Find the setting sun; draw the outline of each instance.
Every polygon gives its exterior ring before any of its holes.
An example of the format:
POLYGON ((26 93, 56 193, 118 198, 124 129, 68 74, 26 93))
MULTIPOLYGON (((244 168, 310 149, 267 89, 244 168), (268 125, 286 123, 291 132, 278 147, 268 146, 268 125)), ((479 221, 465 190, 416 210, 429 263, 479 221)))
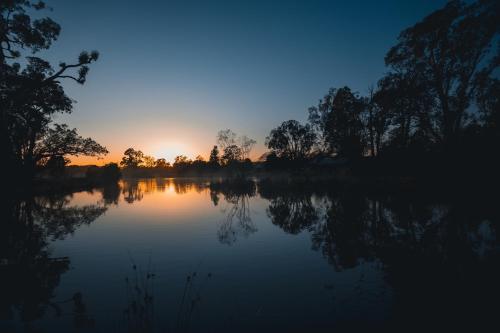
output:
POLYGON ((190 146, 180 142, 170 141, 168 142, 160 143, 152 145, 150 151, 151 149, 151 155, 157 158, 165 158, 167 162, 174 163, 175 157, 181 155, 185 155, 189 158, 194 158, 196 153, 192 150, 190 146))
POLYGON ((152 1, 0 0, 0 142, 5 198, 0 209, 0 332, 107 332, 126 333, 203 332, 260 332, 457 331, 500 331, 495 305, 500 301, 500 211, 498 206, 500 113, 500 0, 268 0, 152 1))

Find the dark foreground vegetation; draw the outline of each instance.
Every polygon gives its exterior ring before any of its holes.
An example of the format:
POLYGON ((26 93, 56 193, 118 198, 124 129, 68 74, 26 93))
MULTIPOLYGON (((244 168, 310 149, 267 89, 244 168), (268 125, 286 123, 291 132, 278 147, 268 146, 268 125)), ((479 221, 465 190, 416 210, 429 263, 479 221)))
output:
MULTIPOLYGON (((53 170, 45 170, 37 175, 37 177, 30 187, 28 192, 37 193, 69 193, 77 191, 86 191, 105 186, 115 186, 118 181, 122 176, 121 171, 117 164, 111 163, 101 167, 91 166, 84 167, 72 166, 62 168, 56 172, 53 170)), ((20 192, 26 192, 26 188, 20 188, 20 192)))
POLYGON ((37 175, 45 170, 58 170, 69 162, 68 156, 101 156, 107 153, 107 149, 90 138, 84 138, 65 124, 55 123, 55 115, 63 113, 71 113, 74 101, 65 92, 62 83, 68 80, 84 85, 89 69, 89 65, 97 60, 99 55, 97 51, 88 52, 84 51, 72 62, 60 62, 57 68, 53 68, 49 62, 36 56, 37 52, 49 48, 57 39, 62 28, 50 18, 41 16, 48 9, 42 1, 8 0, 0 2, 0 151, 4 173, 9 176, 7 181, 18 188, 30 188, 37 175))

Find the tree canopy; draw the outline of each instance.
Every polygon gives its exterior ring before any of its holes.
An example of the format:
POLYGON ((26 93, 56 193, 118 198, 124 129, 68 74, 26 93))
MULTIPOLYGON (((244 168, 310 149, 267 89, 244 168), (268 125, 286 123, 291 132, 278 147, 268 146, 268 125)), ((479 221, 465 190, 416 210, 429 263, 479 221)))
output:
POLYGON ((129 149, 125 150, 124 155, 120 163, 121 167, 128 167, 135 168, 142 164, 144 161, 144 155, 142 151, 133 149, 134 148, 127 148, 129 149))
POLYGON ((75 155, 100 156, 107 153, 106 149, 91 139, 85 139, 78 135, 75 129, 68 129, 66 125, 53 124, 54 115, 61 113, 71 113, 74 102, 66 95, 61 81, 68 79, 81 84, 85 82, 89 69, 88 65, 97 60, 99 55, 97 51, 87 52, 83 50, 74 63, 60 62, 57 69, 53 68, 48 61, 33 55, 39 51, 49 48, 58 37, 61 29, 59 25, 48 17, 36 18, 37 13, 47 8, 42 1, 36 2, 24 0, 11 0, 0 3, 0 119, 1 153, 5 158, 5 167, 15 172, 23 171, 25 175, 33 175, 37 163, 53 156, 75 155), (20 62, 16 62, 25 52, 25 58, 20 62))
MULTIPOLYGON (((436 140, 447 145, 453 144, 463 129, 475 116, 471 108, 479 91, 490 78, 495 69, 500 65, 500 50, 498 46, 499 20, 500 15, 498 2, 491 0, 482 0, 471 4, 461 1, 451 1, 443 8, 432 13, 416 24, 401 33, 395 46, 390 49, 385 58, 386 63, 403 84, 410 84, 410 92, 419 92, 418 98, 427 101, 426 110, 430 119, 419 125, 424 126, 433 134, 436 140), (412 89, 415 84, 420 86, 424 89, 412 89)), ((407 99, 412 96, 405 94, 399 98, 407 99)), ((417 113, 418 107, 411 107, 417 113)))
POLYGON ((316 135, 309 124, 301 125, 297 120, 290 120, 284 122, 279 126, 271 131, 270 135, 266 139, 266 145, 279 157, 294 161, 303 159, 307 157, 311 150, 315 141, 316 135))

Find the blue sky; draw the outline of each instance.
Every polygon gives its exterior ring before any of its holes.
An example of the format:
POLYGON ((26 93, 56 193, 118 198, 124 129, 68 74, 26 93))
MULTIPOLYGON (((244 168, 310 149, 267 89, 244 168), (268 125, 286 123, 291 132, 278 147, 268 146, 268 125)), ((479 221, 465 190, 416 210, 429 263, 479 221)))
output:
POLYGON ((91 136, 111 150, 108 160, 118 160, 125 148, 134 147, 154 156, 170 159, 182 152, 191 157, 201 154, 207 156, 219 129, 232 128, 235 132, 255 138, 258 142, 254 157, 264 152, 264 139, 272 128, 289 119, 307 120, 307 107, 314 105, 331 87, 348 86, 363 94, 385 73, 384 55, 395 42, 399 32, 446 3, 440 0, 318 1, 105 1, 47 0, 53 11, 47 14, 62 25, 61 36, 51 49, 42 54, 54 62, 72 60, 83 50, 98 50, 102 57, 91 68, 87 82, 83 87, 71 82, 64 83, 69 95, 77 101, 73 114, 58 119, 80 129, 82 135, 91 136))

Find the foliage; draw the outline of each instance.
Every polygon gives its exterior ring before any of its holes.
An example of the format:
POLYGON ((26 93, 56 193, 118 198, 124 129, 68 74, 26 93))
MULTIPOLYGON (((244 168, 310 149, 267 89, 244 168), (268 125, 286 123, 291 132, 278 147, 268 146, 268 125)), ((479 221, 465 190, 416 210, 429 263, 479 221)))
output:
MULTIPOLYGON (((499 26, 498 19, 500 13, 498 4, 494 1, 488 0, 468 4, 462 1, 451 1, 443 8, 434 12, 412 27, 405 30, 400 34, 397 45, 391 48, 385 59, 386 63, 393 71, 393 75, 399 76, 402 82, 421 85, 423 89, 409 89, 410 93, 418 91, 423 99, 432 101, 427 106, 427 112, 432 121, 418 125, 427 126, 436 134, 436 139, 448 146, 454 143, 464 128, 474 117, 471 108, 482 82, 491 75, 500 63, 500 50, 498 43, 499 26)), ((402 99, 411 99, 410 94, 405 94, 402 99)), ((413 107, 408 110, 418 112, 418 108, 413 107)))
POLYGON ((154 157, 147 155, 146 154, 143 158, 143 164, 145 167, 152 168, 156 166, 156 159, 155 161, 154 157))
POLYGON ((301 125, 297 120, 290 120, 284 122, 279 126, 271 131, 270 135, 266 139, 266 144, 276 156, 293 161, 305 159, 309 154, 315 141, 315 134, 309 124, 301 125))
POLYGON ((120 164, 123 167, 137 168, 138 166, 144 162, 144 155, 142 151, 133 149, 134 148, 128 148, 124 153, 124 155, 120 164))
POLYGON ((477 95, 478 106, 482 122, 486 125, 485 126, 493 130, 498 133, 500 129, 500 80, 495 78, 489 78, 488 80, 484 80, 481 84, 481 89, 478 90, 477 95))
POLYGON ((217 135, 217 142, 218 144, 222 149, 223 150, 229 146, 234 145, 236 144, 237 136, 232 130, 228 129, 224 130, 220 130, 217 135))
POLYGON ((173 164, 173 168, 178 170, 181 171, 185 171, 190 166, 192 162, 187 156, 183 155, 178 155, 180 156, 176 156, 173 164))
POLYGON ((227 146, 224 150, 223 156, 221 157, 221 161, 222 165, 230 165, 242 160, 243 158, 243 154, 242 149, 238 146, 234 144, 233 145, 227 146))
MULTIPOLYGON (((227 158, 226 158, 225 162, 227 162, 229 157, 229 161, 241 161, 249 157, 252 150, 256 143, 255 140, 250 138, 245 135, 238 137, 236 133, 229 129, 218 131, 217 138, 217 143, 222 149, 227 158)), ((224 159, 224 156, 221 158, 224 159)))
POLYGON ((332 89, 322 98, 317 106, 309 108, 309 121, 316 134, 315 148, 317 153, 349 157, 368 155, 377 156, 382 152, 398 156, 405 154, 426 154, 443 151, 454 154, 465 149, 466 141, 470 148, 478 150, 492 145, 488 142, 496 139, 499 117, 500 84, 497 77, 500 60, 499 26, 500 8, 497 1, 485 0, 472 3, 460 1, 451 1, 443 8, 432 13, 416 24, 401 33, 395 46, 390 49, 384 59, 390 71, 380 79, 375 89, 371 88, 367 97, 360 96, 348 87, 332 89), (470 146, 474 141, 475 149, 470 146))
POLYGON ((158 158, 155 163, 155 167, 160 168, 166 168, 170 166, 170 163, 165 160, 167 159, 163 158, 158 158))
POLYGON ((69 129, 67 125, 54 124, 54 126, 48 129, 44 134, 36 143, 33 153, 34 158, 37 163, 44 160, 56 157, 60 157, 62 158, 67 155, 77 156, 81 155, 90 156, 100 156, 108 153, 107 149, 90 138, 84 138, 78 135, 75 129, 69 129))
POLYGON ((209 162, 209 163, 212 167, 216 167, 219 166, 220 160, 218 147, 215 144, 210 153, 209 162))
POLYGON ((335 153, 340 156, 355 157, 361 155, 363 151, 364 137, 364 130, 362 120, 362 113, 365 107, 365 103, 358 95, 351 92, 350 88, 345 87, 338 89, 331 89, 327 95, 319 102, 318 108, 310 108, 309 120, 317 127, 321 129, 324 140, 329 152, 335 153))
POLYGON ((245 135, 244 135, 239 138, 239 144, 241 152, 242 157, 240 158, 245 159, 250 157, 250 153, 256 143, 256 141, 250 138, 245 135))
POLYGON ((42 160, 47 160, 54 156, 75 155, 100 156, 107 153, 106 149, 90 139, 84 139, 77 135, 75 130, 70 130, 64 125, 52 124, 54 117, 57 113, 69 113, 72 109, 72 101, 65 93, 61 83, 65 79, 72 80, 80 84, 84 83, 89 70, 88 65, 97 60, 99 55, 96 51, 82 52, 74 63, 68 64, 62 61, 57 69, 53 69, 49 62, 33 55, 27 56, 20 62, 14 62, 22 56, 22 51, 34 53, 49 48, 58 37, 61 27, 50 18, 34 18, 38 12, 46 8, 43 2, 12 0, 4 2, 0 5, 0 117, 1 154, 5 157, 5 166, 16 172, 21 172, 29 178, 34 175, 36 165, 42 160), (60 146, 66 143, 71 145, 67 148, 60 146), (59 129, 63 130, 61 134, 54 133, 59 129))

